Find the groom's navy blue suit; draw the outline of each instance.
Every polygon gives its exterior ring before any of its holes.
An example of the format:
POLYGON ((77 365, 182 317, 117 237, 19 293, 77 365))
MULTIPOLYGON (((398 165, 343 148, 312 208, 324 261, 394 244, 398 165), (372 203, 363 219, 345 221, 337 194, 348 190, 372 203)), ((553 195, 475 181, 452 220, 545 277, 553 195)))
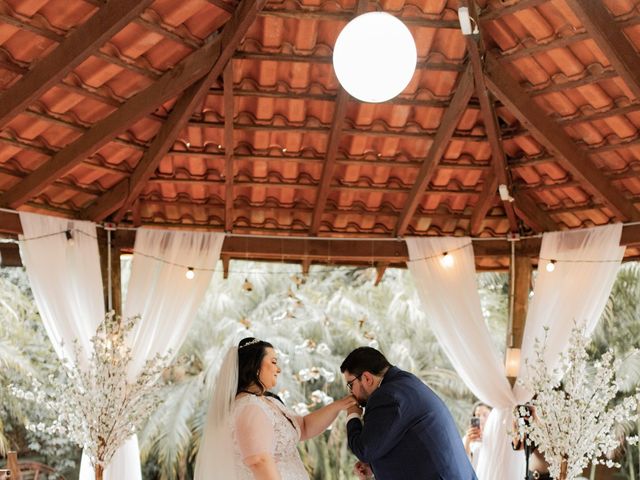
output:
POLYGON ((347 426, 349 447, 359 460, 370 464, 376 480, 477 480, 476 476, 466 454, 460 437, 451 414, 440 398, 416 376, 391 366, 378 389, 373 392, 367 402, 363 422, 358 419, 351 419, 347 426))

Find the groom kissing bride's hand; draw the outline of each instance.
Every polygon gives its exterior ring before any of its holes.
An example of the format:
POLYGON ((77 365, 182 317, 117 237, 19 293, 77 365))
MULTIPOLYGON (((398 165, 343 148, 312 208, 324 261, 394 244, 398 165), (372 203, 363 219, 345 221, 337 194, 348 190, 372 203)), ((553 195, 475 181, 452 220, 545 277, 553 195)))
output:
POLYGON ((450 412, 440 398, 417 377, 390 364, 380 351, 370 347, 360 347, 350 353, 340 367, 348 388, 359 404, 347 408, 347 434, 349 447, 359 461, 355 464, 354 472, 360 480, 371 479, 374 474, 376 480, 421 479, 477 480, 450 412))

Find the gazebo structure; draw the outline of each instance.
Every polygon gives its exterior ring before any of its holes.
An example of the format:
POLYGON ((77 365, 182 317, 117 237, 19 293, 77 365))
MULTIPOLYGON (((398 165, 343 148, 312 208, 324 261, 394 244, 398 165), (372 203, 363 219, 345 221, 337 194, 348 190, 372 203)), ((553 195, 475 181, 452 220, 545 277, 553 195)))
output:
MULTIPOLYGON (((11 238, 22 231, 16 209, 105 223, 115 253, 133 248, 134 232, 125 228, 141 226, 228 231, 221 254, 226 271, 231 259, 299 261, 305 273, 312 263, 376 265, 380 278, 387 266, 403 266, 408 256, 403 236, 474 236, 477 269, 506 270, 515 244, 516 310, 526 304, 532 262, 537 258, 540 241, 531 234, 627 221, 622 237, 627 259, 638 257, 640 244, 639 177, 640 73, 640 5, 634 0, 418 0, 414 2, 211 0, 1 0, 0 8, 0 232, 11 238), (419 54, 416 72, 402 95, 382 104, 364 104, 350 97, 340 86, 332 68, 332 50, 339 32, 352 17, 367 11, 387 11, 400 18, 411 30, 419 54), (462 35, 458 7, 467 6, 480 34, 462 35)), ((15 244, 1 245, 3 265, 21 264, 15 244)))

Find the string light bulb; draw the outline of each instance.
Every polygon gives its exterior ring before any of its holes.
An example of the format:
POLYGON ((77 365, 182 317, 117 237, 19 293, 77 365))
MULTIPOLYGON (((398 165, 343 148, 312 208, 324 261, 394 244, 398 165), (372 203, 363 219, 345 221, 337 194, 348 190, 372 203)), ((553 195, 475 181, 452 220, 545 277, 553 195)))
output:
POLYGON ((555 269, 555 260, 549 260, 546 266, 546 271, 550 273, 554 271, 555 269))
POLYGON ((447 252, 444 252, 441 261, 442 266, 446 268, 450 268, 453 266, 454 262, 453 256, 447 252))
POLYGON ((194 279, 195 275, 195 271, 194 271, 193 267, 188 267, 188 268, 185 274, 186 278, 190 280, 194 279))
POLYGON ((65 235, 67 242, 67 243, 69 246, 73 246, 75 245, 75 241, 71 230, 67 230, 65 231, 65 235))

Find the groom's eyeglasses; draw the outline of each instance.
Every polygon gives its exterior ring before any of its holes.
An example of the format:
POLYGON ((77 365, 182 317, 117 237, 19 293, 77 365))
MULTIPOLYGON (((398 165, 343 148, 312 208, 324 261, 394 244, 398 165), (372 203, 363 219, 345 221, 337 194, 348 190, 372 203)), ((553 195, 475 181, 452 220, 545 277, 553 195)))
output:
POLYGON ((346 383, 347 387, 348 387, 349 391, 352 391, 353 386, 355 382, 356 381, 360 379, 363 373, 361 373, 361 374, 346 383))

